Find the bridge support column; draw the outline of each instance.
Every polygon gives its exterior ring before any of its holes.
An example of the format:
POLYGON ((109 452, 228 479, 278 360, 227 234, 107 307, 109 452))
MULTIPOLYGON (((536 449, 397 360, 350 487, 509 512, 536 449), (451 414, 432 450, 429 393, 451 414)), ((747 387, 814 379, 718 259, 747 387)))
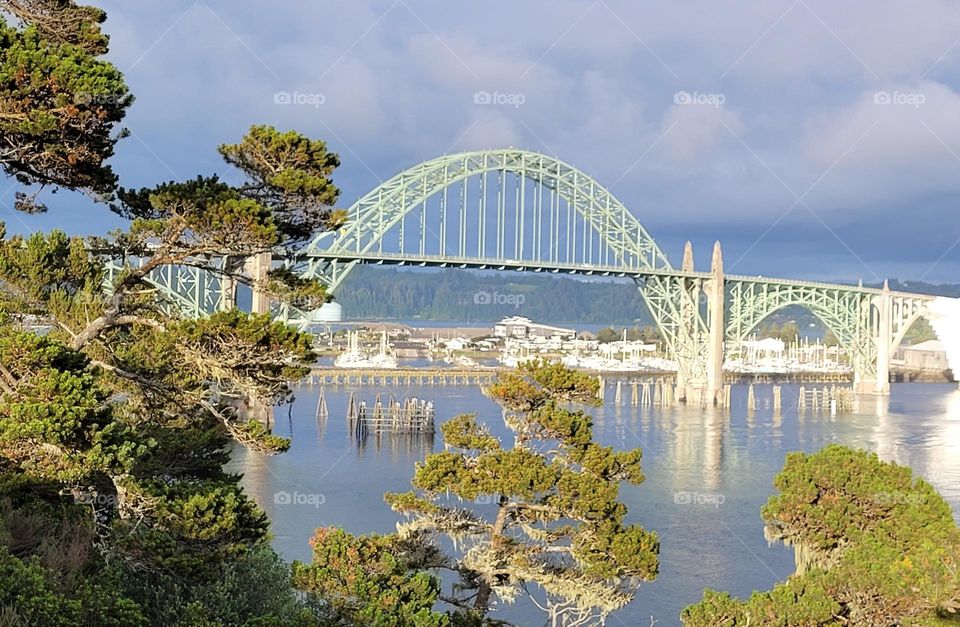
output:
MULTIPOLYGON (((696 319, 699 314, 698 310, 700 293, 699 285, 682 278, 680 288, 683 293, 674 295, 679 298, 679 317, 674 358, 678 363, 676 386, 676 397, 678 401, 691 402, 694 398, 694 389, 697 383, 695 374, 697 370, 695 362, 698 356, 696 319)), ((692 243, 688 240, 685 244, 681 268, 685 272, 694 272, 694 264, 692 243)))
POLYGON ((229 311, 236 308, 236 281, 231 273, 232 265, 232 261, 230 257, 225 257, 222 261, 222 268, 223 274, 220 279, 220 288, 219 311, 229 311))
POLYGON ((708 403, 715 404, 723 387, 724 342, 725 338, 725 286, 721 246, 718 240, 714 246, 711 267, 712 277, 707 283, 707 311, 708 333, 707 362, 706 366, 707 380, 706 399, 708 403))
POLYGON ((688 241, 685 245, 681 275, 670 277, 647 277, 642 288, 642 294, 656 322, 671 356, 677 362, 676 401, 700 404, 714 403, 722 387, 723 345, 725 333, 724 316, 724 280, 719 248, 715 247, 713 277, 695 276, 692 244, 688 241))
POLYGON ((879 311, 879 318, 877 344, 877 368, 874 394, 888 395, 890 391, 890 370, 891 348, 893 340, 893 310, 893 302, 888 284, 885 279, 882 293, 878 298, 877 306, 879 311))
POLYGON ((231 277, 223 277, 221 280, 221 291, 218 310, 222 311, 229 311, 236 308, 236 281, 231 277))
POLYGON ((893 325, 893 299, 886 280, 881 294, 872 298, 865 316, 861 320, 859 348, 860 353, 854 364, 854 388, 857 393, 865 394, 888 395, 890 391, 890 366, 891 352, 894 340, 893 325))
POLYGON ((272 254, 268 252, 258 254, 248 258, 245 265, 246 269, 252 280, 252 303, 251 307, 252 313, 259 314, 270 313, 270 299, 265 289, 268 279, 268 272, 270 271, 272 263, 272 254))

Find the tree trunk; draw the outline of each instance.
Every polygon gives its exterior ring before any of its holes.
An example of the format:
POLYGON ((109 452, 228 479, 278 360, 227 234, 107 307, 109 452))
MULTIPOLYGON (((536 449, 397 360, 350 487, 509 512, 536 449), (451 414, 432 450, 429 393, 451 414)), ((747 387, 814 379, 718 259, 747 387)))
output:
MULTIPOLYGON (((490 533, 490 543, 496 549, 501 543, 508 513, 508 508, 505 507, 509 500, 506 495, 500 495, 498 502, 498 513, 490 533)), ((484 615, 489 611, 489 605, 492 588, 491 583, 481 576, 481 579, 474 605, 474 608, 479 611, 484 615)))

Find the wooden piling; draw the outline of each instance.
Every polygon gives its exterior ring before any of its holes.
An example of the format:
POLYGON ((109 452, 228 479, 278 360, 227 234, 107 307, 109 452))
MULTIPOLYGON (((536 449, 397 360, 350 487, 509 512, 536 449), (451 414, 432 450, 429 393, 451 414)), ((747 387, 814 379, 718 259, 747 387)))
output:
POLYGON ((321 387, 320 390, 317 407, 316 416, 324 418, 328 416, 329 414, 325 398, 325 394, 324 387, 321 387))

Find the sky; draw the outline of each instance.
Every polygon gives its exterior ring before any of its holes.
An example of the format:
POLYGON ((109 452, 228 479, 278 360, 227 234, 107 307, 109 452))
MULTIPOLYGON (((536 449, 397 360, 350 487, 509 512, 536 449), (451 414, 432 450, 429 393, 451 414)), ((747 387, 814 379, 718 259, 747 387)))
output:
MULTIPOLYGON (((113 164, 127 188, 212 173, 235 177, 215 153, 217 144, 237 141, 252 123, 270 124, 326 140, 344 164, 335 175, 344 207, 399 171, 445 153, 510 146, 543 152, 577 166, 613 192, 639 219, 677 266, 685 239, 694 242, 698 269, 707 269, 714 240, 721 240, 728 272, 825 280, 960 282, 960 3, 929 0, 807 0, 639 2, 635 0, 525 1, 342 0, 273 2, 246 0, 93 1, 109 13, 110 58, 124 73, 137 99, 124 123, 132 134, 119 145, 113 164)), ((10 231, 59 228, 79 234, 118 225, 105 209, 76 210, 85 201, 65 191, 51 197, 47 216, 10 216, 15 186, 0 194, 10 231)))

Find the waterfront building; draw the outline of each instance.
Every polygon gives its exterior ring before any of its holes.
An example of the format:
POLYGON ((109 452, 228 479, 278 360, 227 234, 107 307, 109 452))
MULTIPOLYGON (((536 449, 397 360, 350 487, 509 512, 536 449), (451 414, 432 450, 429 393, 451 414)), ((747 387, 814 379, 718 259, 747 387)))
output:
POLYGON ((534 322, 527 318, 519 316, 512 316, 503 319, 494 326, 494 336, 500 338, 532 339, 537 338, 557 338, 567 340, 573 340, 576 334, 575 330, 566 328, 552 326, 534 322))
POLYGON ((949 368, 945 348, 940 340, 929 340, 917 344, 899 347, 894 356, 892 363, 913 370, 932 370, 941 371, 949 368))
POLYGON ((440 340, 440 341, 446 349, 458 351, 469 349, 471 345, 471 341, 469 339, 461 337, 451 338, 452 339, 440 340))

